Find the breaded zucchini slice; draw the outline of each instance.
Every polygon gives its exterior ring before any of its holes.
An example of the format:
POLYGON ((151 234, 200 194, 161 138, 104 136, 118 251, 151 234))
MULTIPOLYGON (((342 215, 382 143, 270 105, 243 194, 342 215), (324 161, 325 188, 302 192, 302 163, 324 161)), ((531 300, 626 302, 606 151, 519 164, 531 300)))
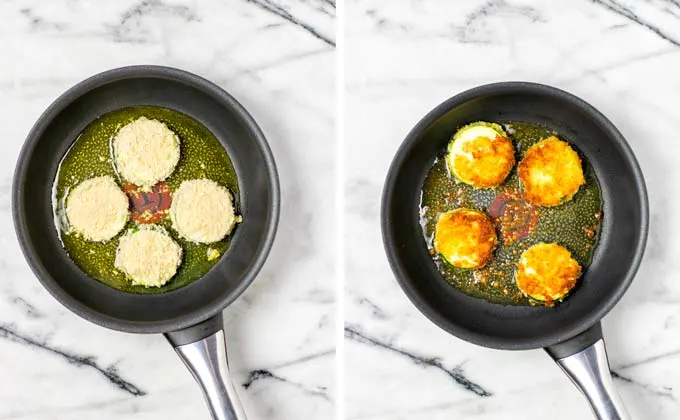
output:
POLYGON ((511 140, 500 125, 493 123, 475 122, 458 130, 449 143, 446 159, 449 169, 454 176, 460 181, 478 188, 489 188, 499 185, 507 178, 515 163, 515 150, 511 140))
POLYGON ((437 221, 434 242, 435 249, 446 262, 455 267, 469 269, 482 267, 489 261, 498 242, 494 226, 487 215, 473 209, 460 208, 442 214, 437 221))
POLYGON ((561 301, 576 284, 582 272, 582 268, 567 249, 556 243, 539 243, 530 247, 523 252, 518 263, 516 275, 516 283, 519 289, 526 295, 549 306, 555 301, 561 301))
POLYGON ((571 200, 581 186, 585 184, 585 180, 580 157, 568 143, 553 136, 539 142, 529 148, 524 157, 518 166, 518 173, 525 198, 535 205, 548 207, 560 205, 571 200))
POLYGON ((170 214, 173 228, 184 238, 195 243, 211 243, 219 241, 231 233, 237 223, 241 222, 241 216, 236 215, 231 192, 225 187, 210 179, 197 179, 183 181, 174 193, 173 199, 170 209, 170 214))
POLYGON ((168 234, 166 230, 160 226, 154 225, 141 225, 136 228, 128 230, 120 239, 116 253, 114 265, 125 274, 131 281, 132 285, 141 285, 147 287, 160 287, 167 283, 175 274, 182 260, 182 249, 168 234))
POLYGON ((150 187, 170 176, 179 162, 180 154, 180 138, 165 124, 156 120, 141 117, 124 126, 118 131, 112 141, 113 153, 117 171, 128 181, 139 186, 150 187))
POLYGON ((129 205, 128 198, 111 176, 101 176, 86 180, 71 190, 67 196, 65 209, 67 219, 72 230, 82 235, 86 240, 96 242, 108 241, 118 234, 124 227, 128 220, 129 214, 129 205))

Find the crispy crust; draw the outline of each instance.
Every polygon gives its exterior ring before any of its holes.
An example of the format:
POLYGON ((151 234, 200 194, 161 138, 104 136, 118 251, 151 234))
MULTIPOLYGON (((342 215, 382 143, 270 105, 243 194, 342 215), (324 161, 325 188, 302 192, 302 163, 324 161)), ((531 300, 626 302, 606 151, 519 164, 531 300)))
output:
POLYGON ((562 300, 576 284, 581 275, 582 269, 578 262, 572 258, 571 253, 565 248, 555 243, 539 243, 525 250, 520 258, 517 269, 516 282, 519 289, 526 295, 532 298, 543 302, 550 307, 554 301, 562 300))
POLYGON ((511 139, 497 134, 496 138, 480 137, 465 142, 462 146, 462 151, 469 156, 451 153, 448 160, 451 171, 460 181, 478 188, 489 188, 499 185, 507 178, 515 163, 515 151, 511 139))
POLYGON ((536 205, 548 207, 556 206, 570 201, 585 181, 580 157, 568 143, 553 136, 541 141, 530 148, 518 166, 518 173, 526 199, 536 205))
POLYGON ((443 214, 438 219, 434 240, 434 246, 437 252, 451 265, 461 268, 481 268, 490 260, 497 243, 497 237, 493 224, 485 214, 469 209, 456 209, 443 214))

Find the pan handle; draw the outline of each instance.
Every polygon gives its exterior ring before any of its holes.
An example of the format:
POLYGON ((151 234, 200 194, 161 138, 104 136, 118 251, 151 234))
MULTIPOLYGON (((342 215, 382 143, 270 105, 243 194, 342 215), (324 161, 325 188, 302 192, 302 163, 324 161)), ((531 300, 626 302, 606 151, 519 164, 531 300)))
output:
POLYGON ((615 389, 613 382, 601 329, 600 322, 584 332, 573 338, 545 349, 588 400, 597 419, 602 420, 627 420, 631 419, 621 399, 615 389))
POLYGON ((201 323, 183 330, 166 333, 166 337, 202 389, 210 411, 213 420, 246 420, 246 416, 239 399, 229 374, 222 315, 221 313, 201 323))

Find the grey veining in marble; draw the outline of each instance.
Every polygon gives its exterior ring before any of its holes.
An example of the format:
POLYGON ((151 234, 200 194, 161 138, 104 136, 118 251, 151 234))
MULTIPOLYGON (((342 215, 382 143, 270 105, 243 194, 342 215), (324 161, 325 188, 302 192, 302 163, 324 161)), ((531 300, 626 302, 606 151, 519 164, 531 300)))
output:
POLYGON ((327 191, 334 178, 334 156, 327 151, 334 148, 334 64, 335 2, 327 0, 204 0, 133 0, 94 2, 78 0, 13 0, 0 2, 0 143, 0 250, 0 420, 92 419, 169 419, 207 418, 208 413, 197 385, 162 336, 129 335, 104 329, 80 319, 63 308, 41 287, 22 258, 12 226, 10 201, 12 173, 23 140, 39 114, 63 91, 86 77, 111 68, 135 64, 169 65, 192 71, 221 85, 245 106, 265 132, 277 161, 282 187, 281 226, 269 260, 251 288, 224 312, 230 361, 249 419, 330 419, 334 411, 334 252, 324 213, 334 212, 334 196, 327 191))
POLYGON ((346 122, 346 226, 346 297, 345 301, 346 415, 353 420, 525 419, 592 419, 587 402, 543 351, 504 352, 473 346, 440 330, 419 313, 400 290, 384 256, 379 225, 380 198, 387 168, 401 141, 420 118, 448 97, 476 85, 505 80, 526 80, 555 85, 584 98, 611 119, 629 141, 640 162, 648 186, 651 211, 651 229, 646 255, 635 281, 618 306, 604 320, 604 332, 617 387, 634 419, 676 420, 680 409, 680 270, 680 224, 674 210, 680 205, 675 189, 680 179, 680 143, 674 138, 680 118, 677 103, 680 93, 680 3, 673 0, 607 0, 545 1, 529 0, 413 1, 347 0, 345 4, 347 27, 345 32, 346 122))

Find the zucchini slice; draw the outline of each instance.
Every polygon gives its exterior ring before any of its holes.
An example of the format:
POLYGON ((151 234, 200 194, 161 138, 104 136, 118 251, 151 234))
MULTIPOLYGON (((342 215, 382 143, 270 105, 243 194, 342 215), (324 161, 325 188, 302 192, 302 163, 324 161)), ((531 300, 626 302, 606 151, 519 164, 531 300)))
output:
POLYGON ((489 261, 498 242, 494 226, 487 215, 476 210, 460 208, 441 214, 437 222, 434 240, 434 247, 443 260, 452 266, 466 269, 481 268, 489 261))
POLYGON ((499 124, 483 122, 476 122, 465 126, 457 131, 449 143, 446 158, 449 169, 456 179, 477 188, 490 188, 499 185, 507 178, 515 163, 515 150, 511 140, 499 124))
POLYGON ((566 248, 556 243, 545 243, 541 242, 530 247, 521 254, 517 267, 516 282, 519 289, 527 296, 547 306, 552 306, 554 301, 562 301, 576 284, 582 273, 582 269, 580 265, 566 248))

